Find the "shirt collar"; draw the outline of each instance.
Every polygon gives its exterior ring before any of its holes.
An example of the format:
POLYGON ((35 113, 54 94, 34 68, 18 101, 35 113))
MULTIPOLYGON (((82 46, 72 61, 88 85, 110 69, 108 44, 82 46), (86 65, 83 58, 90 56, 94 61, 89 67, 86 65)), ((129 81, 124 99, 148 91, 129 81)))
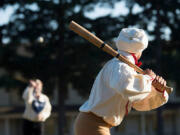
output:
POLYGON ((45 101, 43 94, 44 93, 41 93, 38 99, 35 97, 35 92, 33 92, 34 99, 38 100, 38 101, 43 102, 45 101))
POLYGON ((139 67, 143 64, 142 63, 140 60, 140 63, 134 53, 129 53, 124 51, 118 50, 118 53, 124 56, 131 62, 139 67))
POLYGON ((131 54, 127 52, 119 50, 118 49, 118 53, 126 57, 131 63, 135 64, 135 60, 131 54))
POLYGON ((143 62, 139 61, 138 60, 134 53, 131 53, 132 57, 133 56, 135 62, 135 66, 136 64, 139 68, 142 64, 142 63, 143 62))

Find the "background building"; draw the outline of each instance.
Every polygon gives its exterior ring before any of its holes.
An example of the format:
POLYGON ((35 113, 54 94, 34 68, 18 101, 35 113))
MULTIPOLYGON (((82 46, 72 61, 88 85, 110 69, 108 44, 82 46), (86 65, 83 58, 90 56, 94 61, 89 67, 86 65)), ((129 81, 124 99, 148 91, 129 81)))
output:
MULTIPOLYGON (((19 94, 15 92, 7 93, 6 91, 2 90, 0 92, 0 133, 3 135, 21 135, 22 133, 22 114, 24 109, 24 105, 23 101, 19 95, 19 94)), ((112 135, 120 135, 118 134, 127 135, 157 135, 157 110, 152 111, 148 112, 138 112, 133 110, 125 118, 121 124, 121 125, 116 127, 111 130, 112 135)), ((177 100, 180 98, 174 97, 175 99, 170 100, 164 107, 163 105, 163 119, 164 131, 164 135, 178 135, 180 134, 180 130, 178 127, 180 123, 180 102, 177 100)), ((77 114, 78 114, 78 109, 81 104, 85 101, 85 99, 78 95, 76 91, 71 88, 70 87, 68 97, 66 101, 66 114, 65 112, 66 120, 65 131, 65 135, 73 135, 73 124, 77 114)), ((56 90, 55 92, 51 98, 51 102, 53 105, 53 109, 51 117, 45 122, 44 127, 44 135, 58 135, 58 128, 57 123, 58 125, 57 116, 58 116, 57 109, 57 97, 56 90)))

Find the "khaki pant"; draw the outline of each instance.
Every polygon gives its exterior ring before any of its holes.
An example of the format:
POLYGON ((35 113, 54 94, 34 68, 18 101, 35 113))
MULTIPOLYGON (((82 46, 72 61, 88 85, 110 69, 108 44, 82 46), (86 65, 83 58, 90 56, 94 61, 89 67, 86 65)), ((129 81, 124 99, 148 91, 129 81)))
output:
POLYGON ((80 112, 75 121, 74 128, 74 135, 110 135, 110 129, 112 126, 106 123, 102 118, 97 116, 92 113, 88 113, 80 112))

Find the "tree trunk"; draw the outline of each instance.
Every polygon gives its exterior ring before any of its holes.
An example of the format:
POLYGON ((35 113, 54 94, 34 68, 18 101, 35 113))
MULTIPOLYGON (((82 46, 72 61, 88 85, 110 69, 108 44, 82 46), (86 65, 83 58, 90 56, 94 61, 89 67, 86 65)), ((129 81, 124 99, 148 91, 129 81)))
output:
MULTIPOLYGON (((159 75, 161 75, 162 71, 160 70, 162 70, 161 66, 161 62, 162 48, 161 40, 160 36, 161 34, 160 29, 160 25, 161 21, 160 20, 159 7, 157 7, 157 25, 155 29, 157 30, 155 32, 157 37, 156 40, 156 46, 157 44, 156 51, 156 57, 157 61, 156 68, 156 73, 159 75)), ((157 131, 158 135, 164 135, 163 116, 162 117, 163 113, 163 107, 160 107, 157 111, 157 131)))
POLYGON ((62 85, 64 85, 66 85, 61 82, 59 82, 59 86, 60 84, 61 86, 59 87, 58 94, 58 133, 59 135, 63 135, 64 134, 65 122, 65 107, 64 103, 65 99, 64 100, 65 94, 65 88, 63 88, 62 85))
POLYGON ((57 44, 58 45, 57 48, 58 52, 57 53, 57 60, 58 66, 57 64, 58 72, 58 104, 58 131, 59 135, 64 135, 65 121, 65 105, 64 105, 66 93, 67 92, 66 89, 65 79, 63 74, 64 68, 63 59, 64 61, 64 33, 65 29, 64 16, 64 11, 65 9, 63 8, 64 2, 64 0, 60 0, 59 2, 58 11, 57 9, 58 18, 57 18, 59 26, 58 27, 59 42, 58 40, 57 44))
POLYGON ((65 81, 63 80, 65 80, 63 74, 64 69, 63 62, 64 57, 63 59, 64 47, 63 49, 64 44, 64 40, 62 38, 59 42, 59 44, 60 46, 58 50, 59 50, 58 53, 57 61, 58 65, 57 64, 58 71, 57 69, 58 73, 58 82, 57 80, 58 84, 58 131, 59 135, 63 135, 64 134, 65 120, 65 105, 64 105, 66 93, 67 92, 66 87, 65 81))
POLYGON ((160 107, 157 111, 157 123, 158 129, 157 134, 160 135, 164 135, 164 124, 163 118, 162 114, 163 116, 162 112, 163 114, 163 109, 161 108, 160 107))

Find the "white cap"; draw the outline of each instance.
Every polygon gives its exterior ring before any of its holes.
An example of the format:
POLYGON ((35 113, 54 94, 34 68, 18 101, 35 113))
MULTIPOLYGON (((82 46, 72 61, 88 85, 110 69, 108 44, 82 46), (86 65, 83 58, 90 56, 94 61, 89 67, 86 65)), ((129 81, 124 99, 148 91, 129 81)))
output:
POLYGON ((120 33, 117 39, 116 40, 116 45, 118 49, 124 51, 132 53, 136 53, 141 52, 145 49, 147 48, 148 44, 148 38, 144 30, 135 28, 123 28, 120 33))

